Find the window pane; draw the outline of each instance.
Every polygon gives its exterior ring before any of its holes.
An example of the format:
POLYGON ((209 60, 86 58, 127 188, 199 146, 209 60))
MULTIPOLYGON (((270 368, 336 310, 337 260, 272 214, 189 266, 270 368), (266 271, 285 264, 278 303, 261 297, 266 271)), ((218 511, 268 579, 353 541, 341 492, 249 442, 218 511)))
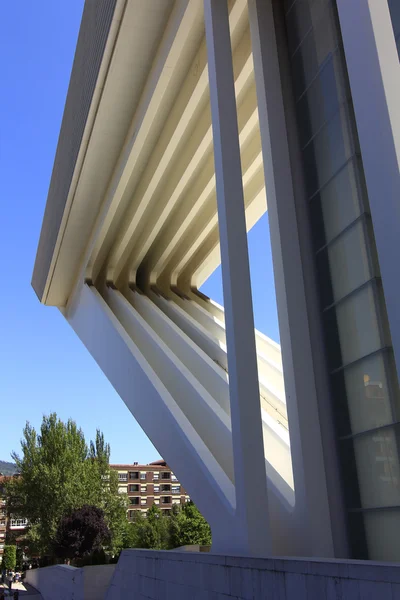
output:
POLYGON ((355 153, 355 148, 350 133, 348 109, 347 103, 341 109, 330 121, 303 150, 303 155, 305 171, 305 179, 308 197, 310 197, 326 184, 355 153))
POLYGON ((369 555, 370 560, 381 561, 393 561, 394 556, 400 557, 400 510, 386 510, 384 511, 369 511, 364 513, 364 524, 370 550, 369 555))
POLYGON ((315 24, 316 28, 317 28, 321 19, 326 18, 326 15, 330 0, 297 0, 290 11, 287 16, 287 25, 289 33, 289 49, 291 56, 315 24))
POLYGON ((398 53, 400 59, 400 4, 399 0, 389 0, 389 6, 394 33, 396 40, 398 53))
MULTIPOLYGON (((372 283, 358 291, 332 309, 336 311, 337 322, 339 330, 340 346, 343 364, 350 363, 380 349, 384 344, 381 339, 377 316, 374 289, 372 283)), ((334 365, 333 368, 339 367, 342 365, 334 365)))
POLYGON ((340 59, 339 50, 336 50, 334 54, 327 61, 307 91, 298 102, 297 109, 301 117, 299 120, 299 134, 301 147, 304 147, 311 138, 325 123, 331 119, 338 110, 340 105, 349 97, 349 91, 343 80, 342 72, 340 66, 340 59))
MULTIPOLYGON (((301 45, 295 53, 292 58, 294 90, 296 99, 298 99, 312 81, 324 63, 331 55, 335 50, 338 44, 338 38, 335 20, 332 9, 331 2, 326 2, 323 7, 324 9, 320 14, 319 19, 315 19, 313 23, 314 27, 304 38, 301 45)), ((294 23, 291 27, 291 31, 295 30, 302 31, 302 26, 294 23)), ((295 38, 291 48, 294 48, 301 32, 295 38)), ((288 15, 287 24, 291 15, 296 16, 292 9, 288 15)))
POLYGON ((315 234, 315 248, 317 250, 337 236, 341 231, 356 219, 364 211, 362 199, 362 189, 358 182, 357 168, 359 167, 358 160, 355 156, 310 202, 311 214, 313 230, 315 234))
POLYGON ((359 220, 350 228, 345 231, 333 242, 329 246, 318 253, 317 258, 317 266, 320 272, 320 276, 324 277, 324 271, 329 270, 329 274, 331 279, 331 286, 321 286, 322 303, 324 307, 338 301, 362 285, 376 274, 371 271, 369 257, 366 244, 367 226, 363 220, 359 220))
POLYGON ((400 402, 398 389, 391 391, 389 386, 388 379, 391 375, 393 368, 391 353, 381 351, 381 353, 370 356, 334 375, 335 379, 343 378, 348 401, 349 421, 348 429, 341 432, 344 434, 357 433, 392 423, 400 419, 400 402))
POLYGON ((382 429, 354 438, 353 443, 358 475, 361 503, 362 508, 373 508, 400 505, 400 473, 398 453, 398 443, 399 425, 382 429))

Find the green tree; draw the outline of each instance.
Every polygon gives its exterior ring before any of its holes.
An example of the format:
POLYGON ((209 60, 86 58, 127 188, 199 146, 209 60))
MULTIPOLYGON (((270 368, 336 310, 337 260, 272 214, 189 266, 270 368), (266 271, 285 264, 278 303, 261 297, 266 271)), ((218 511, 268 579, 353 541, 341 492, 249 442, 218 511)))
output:
POLYGON ((2 563, 2 567, 7 570, 14 570, 16 565, 16 546, 14 545, 5 545, 4 548, 3 558, 2 563))
POLYGON ((182 509, 178 509, 170 518, 170 548, 174 548, 186 545, 211 545, 211 530, 209 525, 193 502, 190 502, 184 505, 182 509))
POLYGON ((100 552, 109 542, 111 533, 106 523, 103 509, 94 506, 86 505, 81 508, 73 511, 70 515, 66 515, 60 520, 53 545, 55 554, 58 558, 81 559, 91 556, 96 552, 100 552))
POLYGON ((22 570, 23 566, 24 558, 24 551, 22 547, 20 546, 16 546, 16 567, 18 570, 22 570))
POLYGON ((140 511, 137 511, 125 537, 124 547, 134 547, 150 549, 172 549, 180 546, 196 544, 203 545, 211 545, 211 531, 207 522, 194 504, 190 502, 183 507, 173 506, 170 515, 166 515, 154 504, 147 512, 147 518, 144 518, 140 511))
POLYGON ((90 460, 91 478, 93 482, 95 495, 98 501, 94 503, 104 511, 106 521, 111 533, 111 537, 109 546, 109 550, 114 554, 124 547, 124 538, 127 520, 126 516, 127 502, 127 494, 118 494, 118 474, 109 468, 110 456, 110 445, 105 443, 103 434, 97 429, 95 442, 90 442, 90 460))
POLYGON ((86 504, 97 506, 104 511, 107 524, 111 532, 111 550, 122 544, 120 538, 126 511, 124 498, 117 494, 118 483, 116 473, 112 473, 109 467, 110 446, 104 442, 104 437, 98 430, 95 442, 87 446, 83 433, 71 419, 64 423, 54 413, 48 416, 44 415, 39 434, 28 422, 25 426, 21 443, 22 455, 11 454, 22 477, 13 479, 7 486, 8 504, 13 515, 26 517, 30 524, 30 531, 27 537, 28 545, 34 547, 41 555, 50 551, 61 518, 86 504))

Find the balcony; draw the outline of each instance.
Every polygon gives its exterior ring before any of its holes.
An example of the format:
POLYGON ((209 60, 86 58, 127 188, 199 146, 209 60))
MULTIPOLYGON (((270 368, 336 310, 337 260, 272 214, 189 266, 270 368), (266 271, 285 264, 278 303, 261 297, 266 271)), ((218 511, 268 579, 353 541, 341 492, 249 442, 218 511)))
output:
POLYGON ((10 526, 11 529, 21 529, 27 527, 28 523, 28 520, 25 518, 21 518, 19 519, 11 519, 10 526))

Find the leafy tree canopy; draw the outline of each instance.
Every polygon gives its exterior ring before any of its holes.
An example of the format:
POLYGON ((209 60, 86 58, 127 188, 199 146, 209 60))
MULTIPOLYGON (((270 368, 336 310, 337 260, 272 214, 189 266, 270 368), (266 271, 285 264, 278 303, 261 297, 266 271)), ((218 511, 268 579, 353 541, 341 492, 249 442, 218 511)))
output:
POLYGON ((4 548, 3 558, 2 563, 2 567, 7 570, 11 570, 15 569, 16 563, 16 546, 14 545, 5 545, 4 548))
POLYGON ((63 517, 60 522, 57 529, 53 545, 54 553, 58 558, 81 559, 92 555, 94 552, 102 550, 103 546, 108 545, 111 537, 111 533, 106 523, 105 518, 104 511, 96 506, 84 505, 82 508, 72 511, 72 513, 63 517))
POLYGON ((62 517, 85 505, 92 505, 101 508, 104 512, 106 522, 111 532, 110 547, 113 552, 122 546, 122 534, 126 519, 126 499, 118 493, 117 474, 109 469, 110 446, 105 443, 103 434, 97 430, 96 440, 87 445, 83 433, 71 419, 64 423, 53 413, 48 416, 44 416, 39 433, 28 422, 24 428, 21 443, 22 454, 11 453, 22 476, 14 479, 7 484, 8 501, 11 513, 16 516, 27 517, 31 527, 27 542, 41 554, 48 552, 52 546, 58 526, 62 517))
POLYGON ((147 512, 147 519, 138 510, 135 515, 132 522, 127 524, 124 540, 124 547, 133 547, 151 549, 171 549, 186 545, 211 545, 211 531, 207 522, 193 503, 189 502, 182 507, 174 505, 170 515, 166 515, 154 504, 147 512))

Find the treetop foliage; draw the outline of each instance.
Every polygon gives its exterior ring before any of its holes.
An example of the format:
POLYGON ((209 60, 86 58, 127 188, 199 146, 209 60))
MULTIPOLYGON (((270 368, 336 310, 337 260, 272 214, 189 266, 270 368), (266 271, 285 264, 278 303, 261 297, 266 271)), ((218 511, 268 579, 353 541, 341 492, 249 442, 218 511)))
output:
POLYGON ((103 547, 109 545, 111 537, 111 533, 106 523, 104 511, 99 508, 94 506, 84 505, 84 506, 63 517, 58 526, 53 545, 54 553, 58 558, 80 559, 90 556, 97 551, 101 551, 103 547))
POLYGON ((211 545, 211 528, 191 501, 182 507, 175 505, 167 516, 154 504, 147 512, 147 519, 139 510, 134 513, 133 523, 126 519, 127 495, 118 493, 118 473, 109 468, 110 447, 98 429, 96 439, 87 444, 82 431, 71 419, 64 423, 53 413, 44 417, 39 431, 26 422, 21 443, 21 454, 14 452, 12 456, 21 475, 6 482, 7 505, 12 516, 28 518, 29 526, 25 542, 29 554, 42 556, 77 559, 81 560, 90 553, 106 551, 114 557, 122 548, 170 549, 185 545, 211 545))
POLYGON ((126 500, 118 492, 117 474, 109 469, 110 445, 105 443, 103 434, 97 430, 96 440, 87 445, 82 431, 71 418, 65 423, 54 413, 43 417, 39 434, 28 422, 24 428, 21 443, 21 456, 15 452, 12 455, 22 476, 7 483, 8 501, 11 513, 15 516, 26 517, 30 524, 28 540, 38 553, 46 553, 52 545, 59 523, 63 516, 86 505, 97 506, 104 511, 106 522, 111 532, 111 550, 116 549, 121 546, 122 535, 126 518, 126 500))

